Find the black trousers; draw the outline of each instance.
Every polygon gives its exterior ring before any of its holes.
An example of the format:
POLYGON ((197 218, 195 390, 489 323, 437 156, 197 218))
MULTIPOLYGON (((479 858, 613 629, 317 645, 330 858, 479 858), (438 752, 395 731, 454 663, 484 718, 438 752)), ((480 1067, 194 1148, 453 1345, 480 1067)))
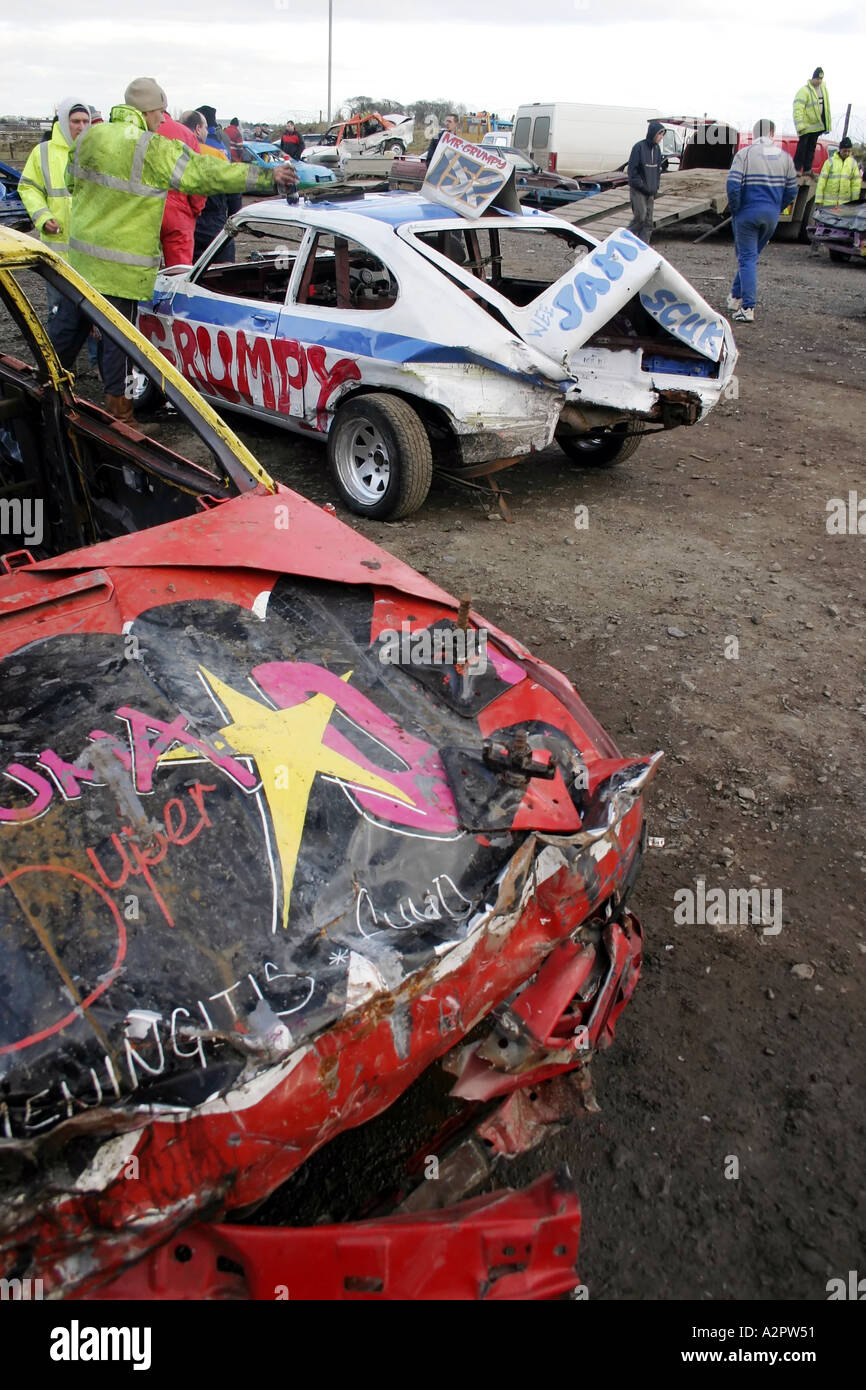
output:
POLYGON ((817 142, 819 138, 819 132, 813 132, 799 137, 794 159, 794 166, 796 171, 809 173, 812 169, 817 142))
POLYGON ((45 288, 48 311, 46 330, 63 367, 67 369, 74 368, 79 352, 90 335, 91 321, 71 300, 48 283, 45 288))
MULTIPOLYGON (((101 370, 105 395, 122 396, 126 394, 127 380, 127 360, 125 348, 120 341, 115 341, 109 330, 103 330, 102 335, 102 355, 101 370)), ((135 324, 138 300, 106 295, 108 302, 125 318, 131 323, 135 324)))

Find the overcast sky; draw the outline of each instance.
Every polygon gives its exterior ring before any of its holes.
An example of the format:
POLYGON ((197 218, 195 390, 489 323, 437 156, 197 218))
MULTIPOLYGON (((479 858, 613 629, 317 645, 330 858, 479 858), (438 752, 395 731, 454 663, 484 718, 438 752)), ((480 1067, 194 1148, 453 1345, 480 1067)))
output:
MULTIPOLYGON (((671 115, 709 113, 744 127, 765 114, 790 130, 792 96, 818 65, 824 66, 837 136, 847 102, 854 102, 853 136, 866 137, 863 6, 830 0, 827 9, 811 0, 729 0, 725 3, 692 0, 588 0, 483 0, 476 8, 454 0, 333 0, 332 106, 355 95, 390 96, 405 104, 418 99, 441 97, 508 116, 523 102, 561 100, 656 107, 671 115)), ((108 112, 133 76, 154 75, 166 90, 173 111, 204 102, 215 105, 220 115, 279 123, 289 116, 316 121, 327 105, 327 0, 146 0, 139 6, 103 0, 42 0, 32 5, 8 0, 0 24, 0 50, 4 57, 0 114, 46 115, 64 95, 80 97, 108 112)))

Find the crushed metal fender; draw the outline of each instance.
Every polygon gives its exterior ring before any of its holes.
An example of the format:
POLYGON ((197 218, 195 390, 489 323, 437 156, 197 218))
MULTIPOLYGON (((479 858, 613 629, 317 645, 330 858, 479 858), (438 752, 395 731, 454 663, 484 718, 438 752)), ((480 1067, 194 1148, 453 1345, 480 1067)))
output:
POLYGON ((205 1299, 306 1300, 474 1300, 497 1301, 550 1299, 570 1293, 578 1282, 576 1267, 581 1221, 580 1203, 566 1167, 520 1191, 495 1192, 431 1214, 393 1216, 380 1221, 298 1228, 196 1225, 89 1297, 102 1300, 205 1299))

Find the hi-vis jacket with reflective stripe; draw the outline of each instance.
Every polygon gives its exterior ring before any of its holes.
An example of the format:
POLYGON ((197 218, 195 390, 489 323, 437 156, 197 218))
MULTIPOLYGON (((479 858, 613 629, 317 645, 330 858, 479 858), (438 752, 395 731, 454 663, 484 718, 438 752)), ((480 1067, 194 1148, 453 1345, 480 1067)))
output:
POLYGON ((834 205, 844 203, 853 203, 859 200, 861 188, 861 178, 858 165, 851 155, 844 159, 837 151, 823 164, 816 191, 816 204, 821 205, 834 205))
POLYGON ((166 193, 171 188, 187 194, 256 192, 263 195, 273 191, 273 172, 256 166, 235 165, 194 154, 181 141, 169 140, 148 131, 141 111, 123 104, 112 109, 109 122, 93 127, 78 139, 67 173, 67 182, 72 191, 69 262, 101 293, 137 300, 150 300, 160 263, 160 230, 166 193))
POLYGON ((69 248, 68 241, 71 198, 64 178, 70 154, 70 147, 60 130, 59 124, 55 124, 50 140, 41 142, 30 152, 19 181, 18 190, 22 201, 42 240, 66 260, 69 248), (55 219, 61 228, 59 233, 51 234, 42 230, 44 222, 55 219))
POLYGON ((810 80, 796 93, 793 104, 793 118, 798 135, 813 133, 829 132, 831 125, 831 115, 828 89, 823 81, 817 91, 810 80))

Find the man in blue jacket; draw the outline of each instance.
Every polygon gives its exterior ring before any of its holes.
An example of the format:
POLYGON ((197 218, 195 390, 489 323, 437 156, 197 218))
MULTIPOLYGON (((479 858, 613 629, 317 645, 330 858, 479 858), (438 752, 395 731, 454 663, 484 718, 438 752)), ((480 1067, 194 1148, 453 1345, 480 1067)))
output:
POLYGON ((662 155, 660 147, 665 128, 661 122, 654 120, 649 123, 646 138, 636 143, 632 148, 627 169, 633 218, 628 230, 649 244, 652 236, 654 199, 659 188, 662 169, 662 155))
MULTIPOLYGON (((196 260, 222 231, 228 218, 242 208, 242 195, 216 194, 208 197, 203 209, 196 219, 194 242, 194 256, 196 260)), ((198 130, 194 131, 200 141, 201 153, 228 160, 229 155, 216 120, 216 112, 213 106, 205 104, 196 108, 204 119, 205 129, 203 136, 198 130)), ((235 262, 234 240, 228 240, 214 258, 214 262, 235 262)))
POLYGON ((732 217, 738 268, 727 302, 735 322, 753 323, 757 289, 757 260, 776 228, 782 210, 795 200, 798 187, 797 175, 791 155, 773 143, 775 125, 768 119, 761 119, 753 127, 753 142, 737 152, 732 162, 726 185, 728 202, 732 217))

